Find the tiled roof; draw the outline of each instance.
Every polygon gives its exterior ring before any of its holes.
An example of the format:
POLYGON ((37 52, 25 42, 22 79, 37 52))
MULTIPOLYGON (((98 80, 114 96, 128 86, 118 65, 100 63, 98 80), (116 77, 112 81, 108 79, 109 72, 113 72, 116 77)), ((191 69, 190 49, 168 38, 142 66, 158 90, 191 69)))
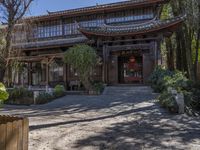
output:
POLYGON ((49 47, 59 47, 68 45, 72 45, 80 43, 88 42, 89 41, 86 37, 82 36, 81 37, 71 38, 60 39, 47 41, 40 41, 25 43, 13 44, 14 49, 15 48, 24 49, 37 49, 49 47))
POLYGON ((117 8, 126 7, 130 7, 144 5, 149 5, 157 3, 166 3, 170 0, 127 0, 125 1, 119 2, 107 4, 93 6, 80 8, 67 10, 54 12, 50 12, 46 15, 36 16, 25 18, 26 19, 42 19, 54 17, 63 16, 73 15, 85 13, 92 13, 96 11, 108 10, 117 8))
POLYGON ((79 26, 79 31, 86 35, 106 36, 108 36, 127 35, 131 34, 136 35, 144 33, 152 32, 167 28, 178 24, 184 21, 185 17, 186 16, 180 16, 171 19, 163 20, 156 20, 154 19, 150 21, 143 23, 136 23, 138 24, 133 23, 128 25, 104 25, 100 27, 83 27, 79 26))

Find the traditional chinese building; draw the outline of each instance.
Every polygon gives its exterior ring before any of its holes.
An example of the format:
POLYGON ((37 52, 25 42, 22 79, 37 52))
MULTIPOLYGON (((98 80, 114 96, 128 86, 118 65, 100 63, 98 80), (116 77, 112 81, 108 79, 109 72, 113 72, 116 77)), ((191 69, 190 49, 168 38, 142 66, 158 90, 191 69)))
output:
POLYGON ((78 81, 78 79, 76 71, 68 65, 63 63, 63 53, 68 50, 68 48, 78 44, 85 43, 90 45, 95 48, 102 59, 102 62, 94 68, 93 75, 93 79, 109 84, 123 84, 146 83, 155 66, 162 63, 160 48, 160 43, 165 36, 170 36, 175 29, 183 22, 184 17, 182 16, 166 20, 160 20, 160 16, 163 5, 164 4, 169 2, 169 0, 132 0, 121 2, 82 8, 55 12, 50 12, 46 15, 31 17, 23 20, 31 22, 30 26, 19 28, 15 31, 13 49, 21 49, 22 55, 18 57, 9 58, 14 59, 24 63, 24 68, 22 72, 14 74, 15 78, 14 83, 35 86, 53 86, 57 84, 63 84, 68 87, 73 83, 78 81))

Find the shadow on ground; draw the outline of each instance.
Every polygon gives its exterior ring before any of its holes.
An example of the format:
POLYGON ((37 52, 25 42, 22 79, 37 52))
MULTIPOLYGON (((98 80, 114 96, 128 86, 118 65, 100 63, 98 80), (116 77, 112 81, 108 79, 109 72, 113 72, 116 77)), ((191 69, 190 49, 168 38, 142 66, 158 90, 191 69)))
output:
POLYGON ((138 115, 140 116, 138 120, 122 123, 111 124, 113 125, 105 129, 104 132, 98 133, 98 135, 87 137, 89 138, 79 140, 74 147, 76 149, 87 147, 95 147, 98 149, 103 150, 107 149, 112 150, 127 150, 156 149, 170 149, 174 150, 174 149, 178 150, 193 149, 195 150, 200 149, 200 124, 199 120, 194 121, 194 119, 182 116, 175 116, 163 114, 158 115, 154 113, 153 114, 143 115, 138 115), (189 144, 194 143, 191 145, 189 144))
MULTIPOLYGON (((74 134, 79 137, 79 131, 84 123, 88 128, 98 125, 99 121, 102 123, 106 121, 112 120, 110 125, 109 123, 101 128, 102 130, 91 135, 89 134, 85 137, 81 137, 73 141, 73 149, 80 149, 90 147, 93 149, 107 150, 105 149, 114 150, 160 149, 200 149, 200 123, 199 118, 194 118, 183 115, 172 115, 159 107, 153 100, 157 96, 151 93, 146 93, 124 94, 117 93, 114 95, 88 96, 67 96, 45 105, 25 107, 17 106, 4 106, 6 107, 0 111, 4 114, 24 115, 31 118, 30 131, 33 132, 37 132, 42 135, 42 131, 46 130, 50 132, 52 127, 56 128, 57 131, 61 125, 68 129, 72 126, 76 126, 77 130, 74 134), (40 121, 47 119, 45 121, 40 123, 40 121), (55 120, 57 116, 59 119, 55 120), (36 122, 33 122, 35 118, 36 122)), ((62 141, 68 137, 68 133, 63 133, 62 136, 58 136, 58 139, 53 140, 62 141)), ((43 143, 39 144, 43 146, 43 143)))
POLYGON ((115 95, 109 96, 111 95, 90 96, 72 96, 72 95, 64 97, 49 103, 49 104, 34 106, 16 106, 8 105, 0 112, 4 113, 8 113, 10 114, 14 113, 16 115, 23 115, 29 117, 47 116, 52 115, 70 114, 86 112, 87 111, 98 111, 104 109, 110 109, 119 106, 123 105, 127 105, 131 106, 138 103, 145 101, 148 101, 155 98, 155 95, 149 94, 143 94, 139 93, 136 98, 132 95, 122 95, 124 96, 115 95), (12 111, 15 110, 17 111, 12 111))

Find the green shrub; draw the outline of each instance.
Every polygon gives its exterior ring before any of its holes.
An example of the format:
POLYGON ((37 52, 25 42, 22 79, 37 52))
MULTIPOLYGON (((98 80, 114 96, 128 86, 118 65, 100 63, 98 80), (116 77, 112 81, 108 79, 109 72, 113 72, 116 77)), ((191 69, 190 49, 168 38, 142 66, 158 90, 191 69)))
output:
POLYGON ((33 91, 30 91, 24 88, 15 88, 11 90, 8 90, 9 94, 9 98, 8 101, 5 102, 8 104, 16 104, 25 105, 29 105, 34 103, 33 95, 33 91))
POLYGON ((188 89, 185 89, 184 94, 185 102, 188 108, 189 107, 191 109, 195 110, 200 111, 200 90, 199 85, 195 83, 196 84, 194 84, 190 86, 186 88, 188 89))
POLYGON ((185 89, 189 86, 189 81, 186 77, 185 74, 179 71, 171 71, 164 69, 160 67, 157 67, 152 74, 150 78, 150 82, 155 92, 161 92, 165 91, 170 87, 174 88, 175 89, 179 92, 180 92, 185 89))
POLYGON ((170 112, 174 113, 178 113, 178 105, 173 95, 167 92, 163 92, 159 97, 158 100, 159 98, 159 103, 160 103, 162 107, 167 108, 170 112))
POLYGON ((165 90, 166 90, 165 84, 164 82, 164 78, 170 76, 172 76, 173 73, 171 71, 164 69, 160 66, 156 67, 154 71, 151 75, 149 80, 151 84, 151 85, 155 92, 161 92, 165 90))
POLYGON ((186 78, 185 74, 179 71, 174 71, 172 75, 173 76, 168 76, 164 77, 164 79, 163 83, 166 90, 168 87, 171 87, 175 89, 179 92, 180 92, 187 88, 189 84, 188 85, 189 80, 186 78))
POLYGON ((6 100, 8 99, 9 95, 6 90, 5 86, 1 83, 0 84, 0 103, 1 103, 6 100))
POLYGON ((103 83, 101 82, 93 82, 93 86, 95 91, 99 93, 102 93, 105 87, 103 83))
POLYGON ((28 90, 24 88, 15 88, 11 90, 9 90, 9 96, 10 94, 9 99, 10 100, 14 100, 12 101, 19 99, 28 98, 33 97, 33 92, 28 90))
POLYGON ((168 108, 171 111, 176 111, 178 107, 175 100, 173 96, 167 92, 167 89, 170 87, 174 89, 179 93, 183 93, 186 107, 186 113, 189 109, 189 113, 193 113, 195 111, 200 111, 200 84, 198 83, 193 83, 192 81, 188 80, 185 74, 179 71, 171 71, 160 68, 162 67, 157 67, 152 74, 150 78, 150 82, 155 92, 160 92, 161 94, 159 98, 160 104, 164 107, 168 108))
POLYGON ((65 87, 62 85, 57 85, 54 89, 54 96, 57 97, 61 97, 65 95, 65 87))
POLYGON ((53 100, 54 98, 54 96, 46 92, 43 92, 39 93, 39 94, 36 98, 36 103, 39 104, 44 104, 49 102, 53 100))

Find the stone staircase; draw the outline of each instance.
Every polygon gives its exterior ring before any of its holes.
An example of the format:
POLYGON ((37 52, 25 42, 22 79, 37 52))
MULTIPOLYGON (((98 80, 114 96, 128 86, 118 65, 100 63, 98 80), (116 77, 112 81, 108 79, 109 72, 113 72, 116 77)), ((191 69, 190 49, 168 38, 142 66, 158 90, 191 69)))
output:
POLYGON ((135 94, 151 94, 153 91, 151 87, 149 86, 143 86, 139 85, 141 86, 131 85, 120 85, 122 86, 118 85, 120 86, 107 86, 104 91, 103 94, 104 95, 122 95, 126 94, 124 95, 135 94))

